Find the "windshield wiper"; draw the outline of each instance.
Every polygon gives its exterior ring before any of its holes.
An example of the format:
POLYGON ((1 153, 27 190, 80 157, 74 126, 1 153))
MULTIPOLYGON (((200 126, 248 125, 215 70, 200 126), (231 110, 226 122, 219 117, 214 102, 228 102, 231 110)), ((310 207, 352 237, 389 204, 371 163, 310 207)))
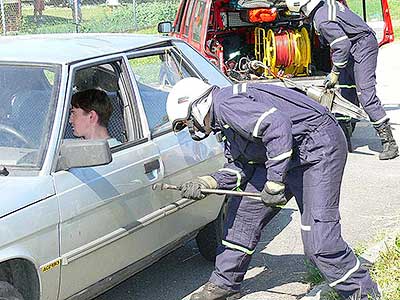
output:
POLYGON ((0 175, 4 176, 8 176, 9 174, 9 172, 5 166, 1 166, 3 167, 0 167, 0 175))

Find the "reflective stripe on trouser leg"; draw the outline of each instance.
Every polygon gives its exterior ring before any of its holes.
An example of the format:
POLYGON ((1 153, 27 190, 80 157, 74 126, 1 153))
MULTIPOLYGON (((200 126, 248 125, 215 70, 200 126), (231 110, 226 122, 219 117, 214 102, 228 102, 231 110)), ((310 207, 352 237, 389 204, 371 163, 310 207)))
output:
POLYGON ((336 86, 340 88, 340 94, 346 99, 352 103, 358 106, 359 104, 356 88, 354 76, 354 61, 353 59, 349 59, 349 61, 345 68, 340 71, 339 81, 339 85, 336 86))
POLYGON ((304 156, 310 159, 320 157, 320 161, 313 164, 304 165, 290 171, 288 175, 289 188, 295 196, 301 212, 301 223, 304 252, 319 269, 324 276, 342 296, 348 297, 361 288, 363 295, 368 291, 376 290, 376 285, 371 279, 366 269, 358 265, 358 260, 341 235, 339 208, 340 187, 347 153, 345 139, 341 130, 337 125, 331 125, 321 131, 312 133, 312 139, 316 145, 303 152, 304 156))
MULTIPOLYGON (((215 269, 211 276, 210 281, 222 287, 234 290, 239 290, 245 274, 247 270, 253 253, 260 238, 262 229, 269 219, 269 217, 275 210, 264 205, 262 201, 251 199, 247 197, 231 197, 228 203, 228 210, 223 239, 224 243, 218 248, 215 269)), ((254 192, 259 192, 264 186, 266 169, 257 167, 252 177, 245 187, 245 191, 254 192)))

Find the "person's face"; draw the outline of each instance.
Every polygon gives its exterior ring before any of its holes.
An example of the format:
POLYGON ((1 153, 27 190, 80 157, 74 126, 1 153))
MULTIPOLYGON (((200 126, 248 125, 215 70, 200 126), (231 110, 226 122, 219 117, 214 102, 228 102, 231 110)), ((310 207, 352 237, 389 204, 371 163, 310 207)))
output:
POLYGON ((92 116, 91 112, 87 112, 80 108, 72 107, 69 121, 71 124, 73 128, 73 135, 77 137, 81 137, 85 138, 91 128, 92 124, 92 116))

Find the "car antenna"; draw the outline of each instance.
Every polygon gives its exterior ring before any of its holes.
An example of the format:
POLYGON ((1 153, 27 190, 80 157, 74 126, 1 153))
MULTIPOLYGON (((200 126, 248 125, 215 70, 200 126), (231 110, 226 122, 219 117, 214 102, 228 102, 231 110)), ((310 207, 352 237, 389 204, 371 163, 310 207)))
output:
POLYGON ((0 175, 7 176, 9 175, 9 171, 7 170, 5 166, 2 166, 0 170, 0 175))

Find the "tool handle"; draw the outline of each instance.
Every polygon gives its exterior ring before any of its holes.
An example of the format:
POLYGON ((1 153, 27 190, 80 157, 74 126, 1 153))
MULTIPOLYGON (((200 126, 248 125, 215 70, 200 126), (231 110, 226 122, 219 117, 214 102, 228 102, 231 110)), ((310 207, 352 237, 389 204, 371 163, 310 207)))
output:
POLYGON ((226 190, 218 189, 201 189, 201 192, 204 194, 212 194, 223 195, 242 196, 247 196, 260 198, 261 197, 260 193, 247 192, 237 191, 226 190))
MULTIPOLYGON (((202 194, 210 194, 225 195, 242 196, 246 196, 260 198, 260 193, 247 192, 216 189, 201 189, 202 194)), ((152 186, 153 191, 158 189, 163 190, 180 190, 178 186, 164 183, 157 183, 152 186)))

